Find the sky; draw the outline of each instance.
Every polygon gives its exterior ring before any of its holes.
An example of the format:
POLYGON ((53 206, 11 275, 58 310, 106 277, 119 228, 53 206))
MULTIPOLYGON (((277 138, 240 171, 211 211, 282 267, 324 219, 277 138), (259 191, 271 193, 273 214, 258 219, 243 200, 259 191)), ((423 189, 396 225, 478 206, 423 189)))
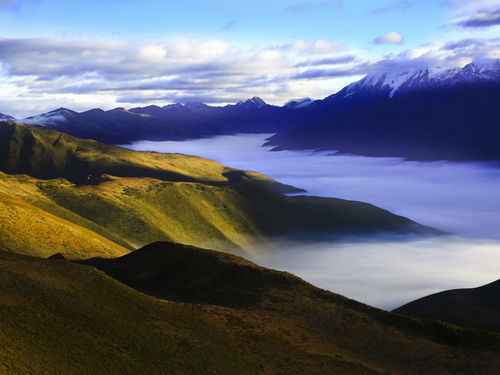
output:
POLYGON ((0 0, 0 112, 20 118, 61 107, 84 110, 96 107, 107 109, 179 102, 202 102, 219 105, 258 96, 272 104, 281 104, 289 100, 305 97, 323 98, 365 75, 391 70, 411 70, 429 67, 436 70, 463 66, 475 60, 500 58, 500 0, 192 0, 176 1, 154 0, 88 0, 81 2, 62 0, 0 0))

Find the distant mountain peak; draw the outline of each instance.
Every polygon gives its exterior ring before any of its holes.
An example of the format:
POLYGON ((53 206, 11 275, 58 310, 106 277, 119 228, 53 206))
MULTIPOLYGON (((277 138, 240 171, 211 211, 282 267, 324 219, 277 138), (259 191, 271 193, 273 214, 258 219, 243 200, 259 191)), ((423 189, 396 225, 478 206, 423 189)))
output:
POLYGON ((264 107, 268 105, 265 101, 258 97, 253 97, 253 98, 243 101, 238 102, 236 105, 243 108, 260 108, 264 107))
POLYGON ((78 114, 78 112, 62 107, 39 115, 33 116, 21 120, 19 121, 26 124, 42 126, 50 125, 54 125, 58 123, 67 121, 71 117, 78 114))
POLYGON ((400 94, 427 90, 444 87, 452 87, 457 85, 470 84, 500 84, 500 61, 497 59, 472 62, 461 68, 454 68, 442 70, 418 69, 410 71, 383 72, 381 73, 369 74, 360 80, 349 85, 340 92, 341 96, 345 98, 362 93, 372 92, 385 93, 391 98, 400 94))

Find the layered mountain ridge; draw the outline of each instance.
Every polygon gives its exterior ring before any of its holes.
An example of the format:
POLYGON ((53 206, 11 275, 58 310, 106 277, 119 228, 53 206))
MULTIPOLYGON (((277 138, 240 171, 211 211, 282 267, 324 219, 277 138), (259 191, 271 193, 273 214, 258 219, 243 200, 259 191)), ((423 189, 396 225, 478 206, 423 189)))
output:
POLYGON ((427 69, 403 72, 396 71, 370 75, 321 100, 300 99, 291 101, 280 107, 267 104, 257 97, 231 105, 215 107, 199 103, 173 104, 161 107, 154 105, 129 109, 119 108, 108 111, 95 109, 79 113, 63 108, 17 121, 61 131, 80 138, 86 138, 112 144, 125 144, 140 140, 181 140, 226 134, 251 133, 277 133, 265 143, 275 150, 294 149, 327 149, 347 153, 371 156, 390 156, 421 160, 500 160, 500 150, 496 145, 500 136, 500 131, 496 125, 500 114, 496 102, 500 94, 500 61, 473 62, 463 67, 438 71, 427 69))

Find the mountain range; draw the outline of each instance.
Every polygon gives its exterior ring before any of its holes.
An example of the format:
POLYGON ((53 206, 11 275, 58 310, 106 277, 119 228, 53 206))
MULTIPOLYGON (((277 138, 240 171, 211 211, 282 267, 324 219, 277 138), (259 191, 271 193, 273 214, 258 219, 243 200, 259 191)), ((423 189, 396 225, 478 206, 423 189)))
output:
POLYGON ((261 267, 234 255, 159 241, 122 257, 71 262, 60 255, 47 259, 34 258, 0 251, 0 318, 2 322, 0 333, 0 369, 6 374, 89 374, 126 375, 189 374, 250 375, 274 374, 291 375, 305 374, 380 375, 388 374, 415 375, 490 375, 500 372, 500 335, 493 333, 470 330, 440 322, 411 318, 383 311, 315 287, 293 275, 261 267))
POLYGON ((268 139, 267 146, 274 146, 274 150, 295 149, 326 149, 346 153, 370 156, 401 157, 418 160, 500 160, 500 151, 497 146, 500 136, 499 122, 500 110, 496 103, 500 95, 500 61, 478 64, 471 63, 460 69, 452 69, 432 73, 428 69, 394 74, 385 73, 368 76, 346 87, 339 92, 320 101, 310 103, 302 110, 310 114, 306 123, 284 129, 268 139))
MULTIPOLYGON (((500 110, 496 103, 500 94, 500 61, 472 62, 464 67, 438 71, 426 69, 403 72, 387 72, 369 75, 322 100, 301 99, 291 101, 281 107, 266 104, 262 99, 256 98, 223 107, 214 107, 199 103, 176 104, 160 107, 155 105, 127 110, 122 108, 106 111, 95 109, 80 113, 62 108, 50 112, 16 121, 61 131, 77 137, 113 144, 125 144, 140 140, 181 140, 226 134, 249 133, 275 133, 266 144, 275 150, 294 149, 326 149, 340 152, 372 156, 390 156, 421 160, 500 160, 500 150, 497 146, 500 135, 498 124, 500 110)), ((13 119, 4 115, 7 120, 13 119)))

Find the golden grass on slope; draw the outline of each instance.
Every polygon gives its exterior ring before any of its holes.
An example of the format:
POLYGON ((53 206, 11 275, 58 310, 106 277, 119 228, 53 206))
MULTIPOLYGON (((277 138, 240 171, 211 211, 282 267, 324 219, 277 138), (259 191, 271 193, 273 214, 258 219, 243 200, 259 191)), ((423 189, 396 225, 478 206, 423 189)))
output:
POLYGON ((94 269, 61 261, 38 259, 0 252, 0 375, 101 375, 235 375, 256 375, 261 373, 229 345, 226 339, 207 321, 206 317, 188 306, 163 303, 141 294, 115 281, 94 269))
POLYGON ((93 260, 94 265, 142 290, 153 287, 158 291, 169 293, 178 302, 157 300, 137 292, 87 266, 74 264, 61 260, 38 259, 0 252, 0 374, 17 375, 45 374, 168 375, 215 374, 306 375, 492 375, 500 372, 500 336, 492 333, 472 331, 441 323, 409 318, 382 311, 316 288, 292 275, 263 268, 231 255, 166 243, 156 243, 116 260, 93 260), (169 282, 179 277, 181 282, 169 282))
POLYGON ((411 231, 415 223, 376 207, 363 203, 313 197, 286 197, 265 187, 242 181, 222 185, 188 182, 168 182, 150 178, 130 178, 107 176, 97 184, 85 185, 76 185, 64 179, 41 180, 26 176, 0 173, 0 192, 27 202, 64 220, 85 228, 125 248, 133 249, 155 241, 170 241, 229 251, 251 251, 256 245, 271 241, 276 237, 297 238, 301 236, 348 231, 363 233, 380 230, 411 231))
POLYGON ((267 186, 286 190, 291 187, 284 186, 272 179, 255 172, 246 172, 230 168, 211 160, 200 157, 181 154, 169 154, 153 152, 138 152, 115 146, 77 138, 64 133, 34 126, 5 122, 0 125, 0 170, 12 174, 20 174, 25 173, 34 177, 46 179, 62 177, 77 183, 87 182, 104 174, 125 177, 149 177, 169 181, 182 181, 212 183, 227 183, 236 176, 257 183, 262 183, 267 186))
POLYGON ((128 285, 149 294, 175 301, 196 303, 200 310, 217 317, 220 329, 243 354, 271 374, 387 374, 492 375, 500 372, 500 334, 469 330, 439 322, 418 320, 379 310, 330 292, 319 289, 290 274, 263 268, 233 255, 168 243, 156 243, 117 259, 89 260, 85 263, 95 266, 128 285))
POLYGON ((128 250, 105 238, 87 229, 53 215, 20 199, 0 193, 0 248, 16 253, 42 257, 47 257, 56 253, 65 253, 82 259, 90 256, 114 257, 126 254, 128 250))

